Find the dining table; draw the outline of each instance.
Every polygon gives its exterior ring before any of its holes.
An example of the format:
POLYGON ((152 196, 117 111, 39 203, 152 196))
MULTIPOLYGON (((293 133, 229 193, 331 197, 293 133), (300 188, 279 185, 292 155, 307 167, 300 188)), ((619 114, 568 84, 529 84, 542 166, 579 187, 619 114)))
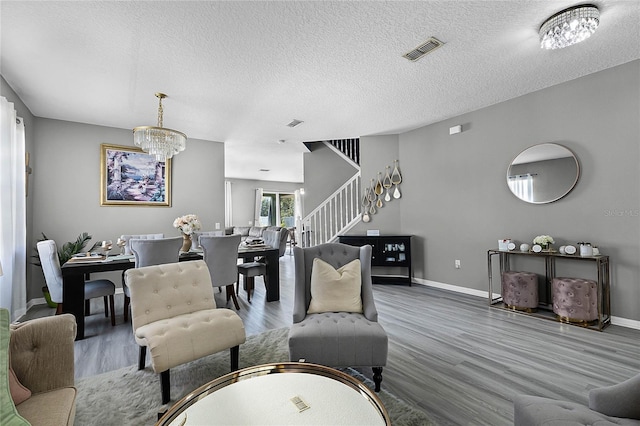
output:
MULTIPOLYGON (((133 255, 116 255, 103 258, 72 259, 62 265, 63 287, 63 313, 69 313, 75 315, 77 327, 76 340, 82 340, 85 336, 85 305, 84 290, 85 280, 89 279, 90 274, 103 272, 118 271, 124 271, 135 267, 133 255)), ((266 265, 266 272, 265 281, 267 302, 278 301, 280 297, 279 278, 279 249, 262 245, 253 247, 241 244, 238 249, 238 258, 248 261, 258 258, 262 258, 266 265)), ((180 261, 203 259, 203 251, 194 250, 187 252, 181 252, 179 256, 180 261)))

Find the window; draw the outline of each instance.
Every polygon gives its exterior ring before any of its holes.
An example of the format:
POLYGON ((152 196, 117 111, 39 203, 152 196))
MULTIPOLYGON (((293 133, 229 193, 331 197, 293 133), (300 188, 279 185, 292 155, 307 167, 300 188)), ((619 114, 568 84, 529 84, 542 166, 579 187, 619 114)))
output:
POLYGON ((295 226, 295 195, 291 193, 263 192, 262 197, 259 220, 261 226, 274 226, 291 227, 295 226))

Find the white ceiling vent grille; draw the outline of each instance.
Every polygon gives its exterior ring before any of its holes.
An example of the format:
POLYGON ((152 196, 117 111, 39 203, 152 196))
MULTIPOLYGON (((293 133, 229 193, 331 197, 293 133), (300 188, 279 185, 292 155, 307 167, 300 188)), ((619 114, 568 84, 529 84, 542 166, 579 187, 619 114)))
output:
POLYGON ((303 121, 295 119, 294 119, 289 123, 288 122, 287 126, 293 128, 303 123, 303 121))
POLYGON ((433 37, 431 37, 425 42, 413 50, 403 55, 403 57, 411 61, 416 61, 427 54, 432 52, 436 49, 442 46, 444 43, 433 37))

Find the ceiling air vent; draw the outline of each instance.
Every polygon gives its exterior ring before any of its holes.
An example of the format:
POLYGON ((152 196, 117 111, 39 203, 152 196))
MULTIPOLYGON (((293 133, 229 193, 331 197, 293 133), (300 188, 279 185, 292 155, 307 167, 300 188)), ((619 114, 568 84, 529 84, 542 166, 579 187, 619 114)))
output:
POLYGON ((287 126, 293 128, 303 123, 303 121, 295 119, 294 119, 289 123, 288 122, 287 126))
POLYGON ((413 50, 403 55, 403 57, 411 61, 416 61, 425 55, 429 53, 442 46, 444 43, 433 37, 431 37, 425 42, 413 50))

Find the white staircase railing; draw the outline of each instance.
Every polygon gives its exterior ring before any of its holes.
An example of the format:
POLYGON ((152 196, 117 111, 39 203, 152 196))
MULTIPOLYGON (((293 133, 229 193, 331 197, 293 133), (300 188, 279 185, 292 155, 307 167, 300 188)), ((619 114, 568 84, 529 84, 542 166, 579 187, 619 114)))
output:
POLYGON ((357 173, 340 187, 319 206, 307 215, 302 221, 302 247, 309 247, 329 242, 335 242, 338 236, 351 228, 361 220, 360 211, 360 198, 361 174, 359 170, 357 173))

